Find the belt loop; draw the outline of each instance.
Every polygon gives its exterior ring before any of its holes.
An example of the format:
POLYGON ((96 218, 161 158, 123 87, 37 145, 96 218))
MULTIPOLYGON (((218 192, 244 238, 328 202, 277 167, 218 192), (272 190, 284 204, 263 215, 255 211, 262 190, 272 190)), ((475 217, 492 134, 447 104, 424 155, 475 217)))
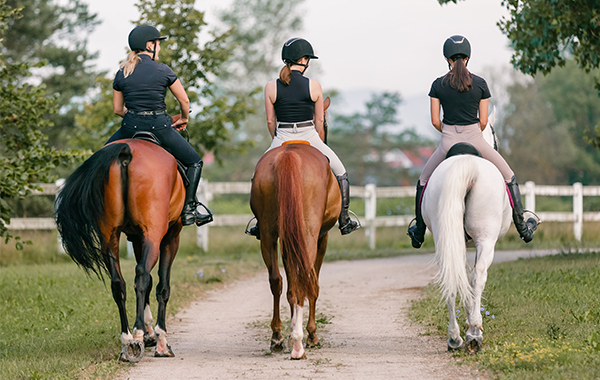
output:
POLYGON ((297 123, 293 123, 293 132, 296 133, 297 133, 297 123))

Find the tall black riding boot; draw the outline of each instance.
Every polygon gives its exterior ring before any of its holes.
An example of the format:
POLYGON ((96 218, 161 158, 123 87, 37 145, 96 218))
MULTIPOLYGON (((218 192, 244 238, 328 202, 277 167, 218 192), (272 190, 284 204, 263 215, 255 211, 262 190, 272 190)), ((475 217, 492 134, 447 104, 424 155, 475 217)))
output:
POLYGON ((421 206, 421 200, 424 187, 420 183, 418 179, 416 187, 415 210, 416 220, 416 224, 409 227, 407 234, 411 239, 412 246, 417 249, 421 247, 422 243, 424 242, 424 238, 426 230, 426 226, 424 222, 422 217, 421 206))
POLYGON ((340 188, 341 194, 341 199, 342 205, 340 214, 338 222, 340 231, 342 235, 348 234, 354 231, 360 227, 360 224, 355 221, 351 220, 348 214, 350 197, 349 194, 349 187, 348 176, 345 172, 342 176, 336 176, 340 188))
POLYGON ((519 187, 514 175, 511 180, 507 185, 513 201, 513 206, 512 215, 515 226, 522 240, 523 240, 527 243, 533 239, 535 231, 537 227, 537 221, 533 218, 529 218, 526 222, 524 219, 523 212, 524 214, 519 187))
POLYGON ((186 176, 188 177, 189 183, 186 189, 185 203, 182 212, 181 218, 183 226, 191 225, 195 223, 198 227, 213 221, 213 214, 203 205, 202 205, 209 214, 202 214, 197 210, 197 206, 202 204, 196 200, 196 192, 200 181, 203 164, 201 160, 200 162, 193 164, 186 169, 186 176))

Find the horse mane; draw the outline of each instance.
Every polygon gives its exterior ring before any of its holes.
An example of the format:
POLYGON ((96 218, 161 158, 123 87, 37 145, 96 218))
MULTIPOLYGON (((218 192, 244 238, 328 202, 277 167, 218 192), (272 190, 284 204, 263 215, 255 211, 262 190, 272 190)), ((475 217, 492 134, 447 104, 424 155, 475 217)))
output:
POLYGON ((277 173, 279 209, 278 222, 280 245, 281 243, 282 258, 286 264, 288 280, 289 284, 296 284, 298 302, 307 297, 317 297, 317 280, 315 271, 310 261, 304 236, 305 230, 302 171, 301 159, 296 151, 289 149, 280 154, 275 164, 277 173))
POLYGON ((105 259, 101 251, 102 247, 106 245, 100 229, 100 223, 104 214, 104 200, 105 188, 108 181, 110 168, 114 161, 119 160, 122 164, 121 173, 126 172, 126 164, 131 161, 132 154, 128 145, 124 143, 114 143, 103 148, 95 153, 67 178, 55 201, 55 219, 65 252, 81 267, 89 274, 90 270, 101 278, 103 270, 107 270, 105 259))

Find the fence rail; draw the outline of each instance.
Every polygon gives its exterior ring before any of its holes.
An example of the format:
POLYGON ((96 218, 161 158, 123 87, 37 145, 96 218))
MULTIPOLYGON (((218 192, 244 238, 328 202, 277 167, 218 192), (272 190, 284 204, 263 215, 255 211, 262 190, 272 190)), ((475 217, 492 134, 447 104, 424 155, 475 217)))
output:
MULTIPOLYGON (((600 221, 600 212, 583 212, 583 196, 600 196, 600 186, 584 186, 580 183, 576 183, 571 186, 539 186, 532 182, 526 182, 520 191, 525 198, 525 209, 535 212, 536 196, 566 196, 573 197, 573 212, 540 212, 536 214, 544 221, 551 222, 573 222, 574 233, 576 240, 581 240, 583 222, 600 221)), ((350 197, 365 198, 365 214, 362 223, 371 249, 375 248, 377 227, 407 226, 413 218, 413 215, 388 216, 376 216, 377 198, 392 198, 413 197, 416 189, 412 186, 404 187, 385 187, 377 188, 373 183, 364 187, 350 186, 350 197)), ((216 195, 225 194, 250 194, 251 182, 219 182, 211 183, 207 181, 202 181, 198 190, 198 197, 207 207, 216 195)), ((215 215, 213 223, 197 228, 197 245, 207 251, 208 249, 210 227, 223 226, 245 226, 253 215, 215 215)), ((56 226, 52 218, 12 218, 8 228, 12 230, 54 230, 56 226)), ((40 184, 42 191, 34 190, 33 195, 56 195, 63 180, 59 180, 54 184, 40 184)))

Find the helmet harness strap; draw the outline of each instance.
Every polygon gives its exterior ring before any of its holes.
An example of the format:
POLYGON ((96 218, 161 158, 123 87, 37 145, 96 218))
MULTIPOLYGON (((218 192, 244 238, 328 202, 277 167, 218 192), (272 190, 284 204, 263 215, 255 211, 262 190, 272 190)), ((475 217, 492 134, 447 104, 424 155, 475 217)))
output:
POLYGON ((149 50, 151 49, 146 48, 146 52, 147 51, 152 53, 152 60, 155 61, 156 53, 156 48, 157 40, 153 40, 154 46, 154 50, 149 50))

